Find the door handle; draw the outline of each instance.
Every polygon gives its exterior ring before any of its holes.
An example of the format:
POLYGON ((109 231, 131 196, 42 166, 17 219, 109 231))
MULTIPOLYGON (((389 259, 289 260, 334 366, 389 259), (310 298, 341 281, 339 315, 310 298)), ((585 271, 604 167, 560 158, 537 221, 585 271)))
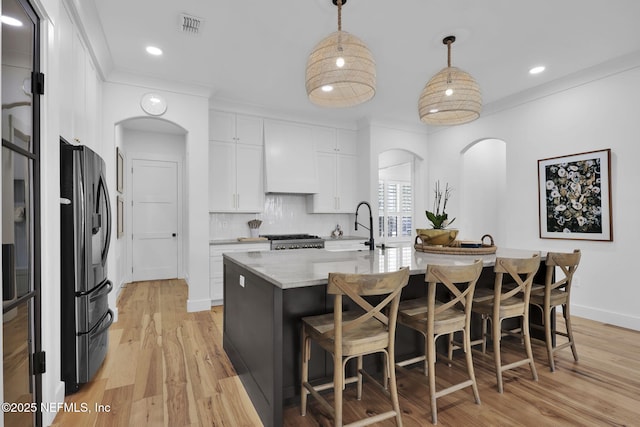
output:
POLYGON ((177 235, 177 233, 172 233, 172 237, 176 237, 177 235))

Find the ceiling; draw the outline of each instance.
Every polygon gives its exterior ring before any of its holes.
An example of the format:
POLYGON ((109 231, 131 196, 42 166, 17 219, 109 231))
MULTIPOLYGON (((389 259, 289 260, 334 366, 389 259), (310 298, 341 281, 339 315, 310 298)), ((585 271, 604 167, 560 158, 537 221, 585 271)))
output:
MULTIPOLYGON (((343 9, 343 29, 363 39, 372 52, 377 64, 377 92, 372 100, 355 108, 329 109, 312 105, 306 97, 304 77, 307 57, 317 42, 337 29, 337 8, 328 0, 265 1, 261 0, 230 1, 222 0, 113 0, 105 1, 93 0, 113 65, 108 72, 128 73, 204 87, 215 99, 326 120, 357 120, 366 118, 419 125, 416 102, 426 82, 446 64, 446 47, 442 43, 442 37, 452 34, 457 36, 452 53, 452 64, 472 74, 480 85, 485 105, 602 63, 640 51, 640 2, 636 0, 543 0, 537 1, 479 0, 348 0, 343 9), (205 19, 198 36, 179 32, 179 13, 185 13, 205 19), (162 57, 152 57, 143 51, 146 45, 156 45, 165 52, 162 57), (547 67, 544 73, 534 76, 528 74, 529 68, 541 64, 547 67)), ((86 31, 101 31, 99 25, 86 31)))

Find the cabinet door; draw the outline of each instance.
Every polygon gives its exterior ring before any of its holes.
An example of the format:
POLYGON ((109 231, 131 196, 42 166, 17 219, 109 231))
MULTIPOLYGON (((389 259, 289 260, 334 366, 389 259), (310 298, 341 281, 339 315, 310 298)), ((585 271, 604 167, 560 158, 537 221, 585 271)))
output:
POLYGON ((311 211, 314 213, 335 213, 338 206, 338 202, 336 198, 336 157, 335 153, 331 153, 316 152, 316 163, 319 176, 319 185, 318 192, 312 195, 312 206, 311 211))
POLYGON ((336 129, 326 127, 314 126, 312 129, 313 140, 314 144, 314 148, 316 152, 334 153, 336 152, 336 129))
POLYGON ((98 90, 97 73, 89 55, 86 55, 85 60, 85 118, 84 123, 86 124, 84 132, 84 136, 86 140, 85 144, 89 144, 100 152, 100 147, 98 143, 99 139, 97 137, 98 132, 97 119, 97 112, 98 106, 97 97, 98 90))
POLYGON ((238 143, 259 146, 263 146, 263 120, 258 117, 238 115, 236 117, 236 138, 238 143))
POLYGON ((254 145, 237 144, 236 147, 236 207, 239 212, 261 212, 264 210, 263 159, 263 147, 254 145))
POLYGON ((212 301, 212 305, 215 304, 222 303, 224 298, 223 285, 223 259, 222 254, 225 253, 263 251, 270 251, 270 243, 246 243, 241 245, 236 245, 232 244, 228 245, 215 245, 210 247, 210 259, 209 263, 210 269, 210 297, 212 301))
POLYGON ((340 154, 351 155, 357 155, 357 132, 352 130, 338 129, 337 132, 337 150, 340 154))
MULTIPOLYGON (((85 134, 85 93, 86 89, 85 82, 86 52, 83 44, 78 33, 74 29, 73 40, 73 68, 72 72, 73 76, 73 139, 75 142, 85 144, 94 142, 86 141, 85 134)), ((91 146, 95 149, 97 147, 91 146)))
POLYGON ((59 24, 56 32, 58 36, 58 40, 60 65, 60 133, 68 142, 72 142, 74 137, 73 132, 74 83, 73 54, 73 48, 74 28, 71 20, 65 8, 61 6, 59 17, 59 24))
POLYGON ((267 192, 288 193, 302 193, 311 194, 318 192, 318 180, 313 146, 312 127, 296 123, 272 120, 265 120, 265 174, 266 178, 265 187, 267 192))
POLYGON ((336 194, 338 202, 337 211, 340 212, 350 213, 354 212, 358 202, 357 183, 358 176, 357 169, 357 157, 337 154, 336 181, 337 185, 336 190, 336 194))
POLYGON ((209 207, 210 211, 221 212, 230 212, 235 210, 236 200, 236 156, 235 143, 214 141, 210 141, 209 152, 209 207))
POLYGON ((209 140, 228 142, 235 142, 236 130, 235 114, 215 111, 210 111, 209 122, 209 140))

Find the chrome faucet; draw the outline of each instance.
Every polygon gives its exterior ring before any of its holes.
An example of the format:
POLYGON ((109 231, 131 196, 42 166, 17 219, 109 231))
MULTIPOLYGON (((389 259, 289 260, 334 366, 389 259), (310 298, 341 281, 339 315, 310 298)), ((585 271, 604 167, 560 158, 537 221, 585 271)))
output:
POLYGON ((361 201, 357 206, 355 214, 355 230, 357 231, 359 225, 366 229, 368 229, 370 234, 369 241, 364 244, 369 246, 369 250, 374 250, 375 246, 373 234, 373 220, 371 207, 369 203, 365 201, 361 201), (358 211, 361 205, 366 205, 369 210, 369 227, 367 227, 362 224, 358 223, 358 211))

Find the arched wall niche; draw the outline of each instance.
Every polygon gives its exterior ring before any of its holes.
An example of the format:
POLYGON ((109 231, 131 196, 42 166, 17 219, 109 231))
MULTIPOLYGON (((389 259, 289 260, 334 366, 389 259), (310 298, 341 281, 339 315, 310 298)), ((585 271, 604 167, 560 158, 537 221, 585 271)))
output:
MULTIPOLYGON (((421 186, 417 184, 418 177, 422 176, 421 169, 423 158, 419 155, 407 149, 397 149, 388 149, 378 153, 378 179, 407 180, 411 182, 413 191, 412 198, 413 207, 412 216, 412 229, 417 228, 416 223, 420 223, 420 217, 422 210, 422 205, 420 201, 424 199, 416 193, 421 186)), ((380 236, 382 242, 411 240, 413 237, 413 230, 409 236, 399 236, 390 238, 387 234, 387 230, 388 224, 385 224, 383 236, 380 236)), ((380 223, 373 225, 380 230, 380 223)), ((379 217, 383 216, 383 212, 378 211, 379 217)), ((380 234, 377 231, 376 235, 380 234)))
POLYGON ((502 208, 506 202, 506 142, 496 138, 484 138, 475 141, 466 146, 461 152, 460 202, 461 201, 459 218, 455 222, 460 231, 459 238, 463 240, 479 240, 484 234, 490 234, 498 245, 505 240, 506 236, 505 222, 503 216, 506 209, 502 208))

